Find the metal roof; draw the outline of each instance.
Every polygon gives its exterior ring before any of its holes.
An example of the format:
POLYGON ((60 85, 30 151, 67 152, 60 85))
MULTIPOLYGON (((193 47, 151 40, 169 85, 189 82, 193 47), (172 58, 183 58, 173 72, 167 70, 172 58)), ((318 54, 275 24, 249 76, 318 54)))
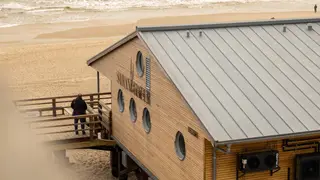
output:
POLYGON ((271 137, 278 137, 293 134, 302 134, 320 132, 320 19, 306 19, 302 20, 277 20, 258 22, 229 23, 225 24, 180 26, 152 27, 137 28, 139 37, 144 41, 183 96, 215 141, 222 142, 232 142, 271 137))

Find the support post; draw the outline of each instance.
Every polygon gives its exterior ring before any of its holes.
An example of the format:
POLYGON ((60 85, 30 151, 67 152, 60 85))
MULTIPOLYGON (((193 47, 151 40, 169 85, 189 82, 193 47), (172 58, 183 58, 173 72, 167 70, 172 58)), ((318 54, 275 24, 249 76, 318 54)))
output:
POLYGON ((117 164, 118 178, 119 179, 120 179, 121 167, 121 162, 122 164, 121 159, 121 154, 122 156, 120 148, 118 147, 116 151, 117 151, 118 164, 117 164))
POLYGON ((57 115, 56 112, 56 100, 54 97, 52 100, 52 104, 53 116, 55 117, 57 115))
MULTIPOLYGON (((97 93, 100 93, 100 74, 98 70, 97 73, 97 93)), ((100 94, 98 94, 98 102, 100 99, 100 94)))
POLYGON ((112 112, 110 109, 109 114, 109 123, 108 121, 109 126, 108 135, 108 139, 111 139, 112 131, 112 112))

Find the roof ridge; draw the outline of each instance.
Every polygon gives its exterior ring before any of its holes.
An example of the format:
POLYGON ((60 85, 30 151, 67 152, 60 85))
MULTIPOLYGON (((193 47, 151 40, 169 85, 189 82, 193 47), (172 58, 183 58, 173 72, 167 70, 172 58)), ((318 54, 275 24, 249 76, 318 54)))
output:
POLYGON ((136 26, 136 31, 144 32, 149 31, 166 31, 194 29, 198 29, 217 28, 238 27, 249 26, 272 25, 290 24, 309 23, 315 23, 320 22, 320 18, 305 18, 301 19, 286 19, 268 20, 250 21, 230 22, 211 23, 199 24, 195 24, 175 25, 153 26, 136 26))

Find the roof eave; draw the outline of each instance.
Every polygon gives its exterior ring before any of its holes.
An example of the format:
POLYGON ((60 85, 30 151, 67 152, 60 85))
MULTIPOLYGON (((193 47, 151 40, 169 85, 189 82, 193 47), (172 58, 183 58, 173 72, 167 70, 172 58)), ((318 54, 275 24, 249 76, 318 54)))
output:
POLYGON ((137 27, 137 31, 144 32, 149 31, 147 32, 162 31, 170 31, 183 30, 200 29, 217 28, 238 27, 251 26, 272 25, 294 24, 307 23, 316 23, 320 22, 320 18, 306 18, 304 19, 277 19, 267 20, 253 21, 233 22, 229 22, 204 24, 184 25, 177 25, 157 26, 153 26, 137 27))
POLYGON ((87 65, 90 66, 95 62, 104 56, 108 54, 124 44, 131 40, 137 36, 137 31, 135 31, 131 33, 123 38, 112 45, 110 46, 106 49, 94 56, 87 61, 87 65))
POLYGON ((220 141, 216 141, 216 145, 219 146, 219 145, 234 144, 247 143, 251 143, 265 141, 269 141, 281 139, 286 138, 296 138, 300 137, 305 136, 319 135, 320 137, 320 130, 317 130, 315 131, 301 132, 297 133, 283 134, 279 135, 267 136, 253 138, 241 139, 236 140, 220 141))

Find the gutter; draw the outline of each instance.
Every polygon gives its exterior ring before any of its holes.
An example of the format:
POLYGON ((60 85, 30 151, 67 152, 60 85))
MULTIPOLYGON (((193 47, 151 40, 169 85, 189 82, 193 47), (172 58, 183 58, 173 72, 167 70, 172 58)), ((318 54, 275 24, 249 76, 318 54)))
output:
POLYGON ((212 174, 213 180, 216 180, 216 141, 213 141, 212 148, 213 146, 213 153, 212 168, 212 174))
POLYGON ((217 146, 224 145, 232 144, 249 143, 253 143, 261 141, 269 141, 280 140, 284 138, 297 138, 305 136, 319 136, 320 134, 320 130, 315 130, 313 131, 301 132, 285 134, 276 135, 268 136, 264 136, 251 138, 241 139, 232 140, 224 141, 214 141, 215 145, 219 145, 217 146))

